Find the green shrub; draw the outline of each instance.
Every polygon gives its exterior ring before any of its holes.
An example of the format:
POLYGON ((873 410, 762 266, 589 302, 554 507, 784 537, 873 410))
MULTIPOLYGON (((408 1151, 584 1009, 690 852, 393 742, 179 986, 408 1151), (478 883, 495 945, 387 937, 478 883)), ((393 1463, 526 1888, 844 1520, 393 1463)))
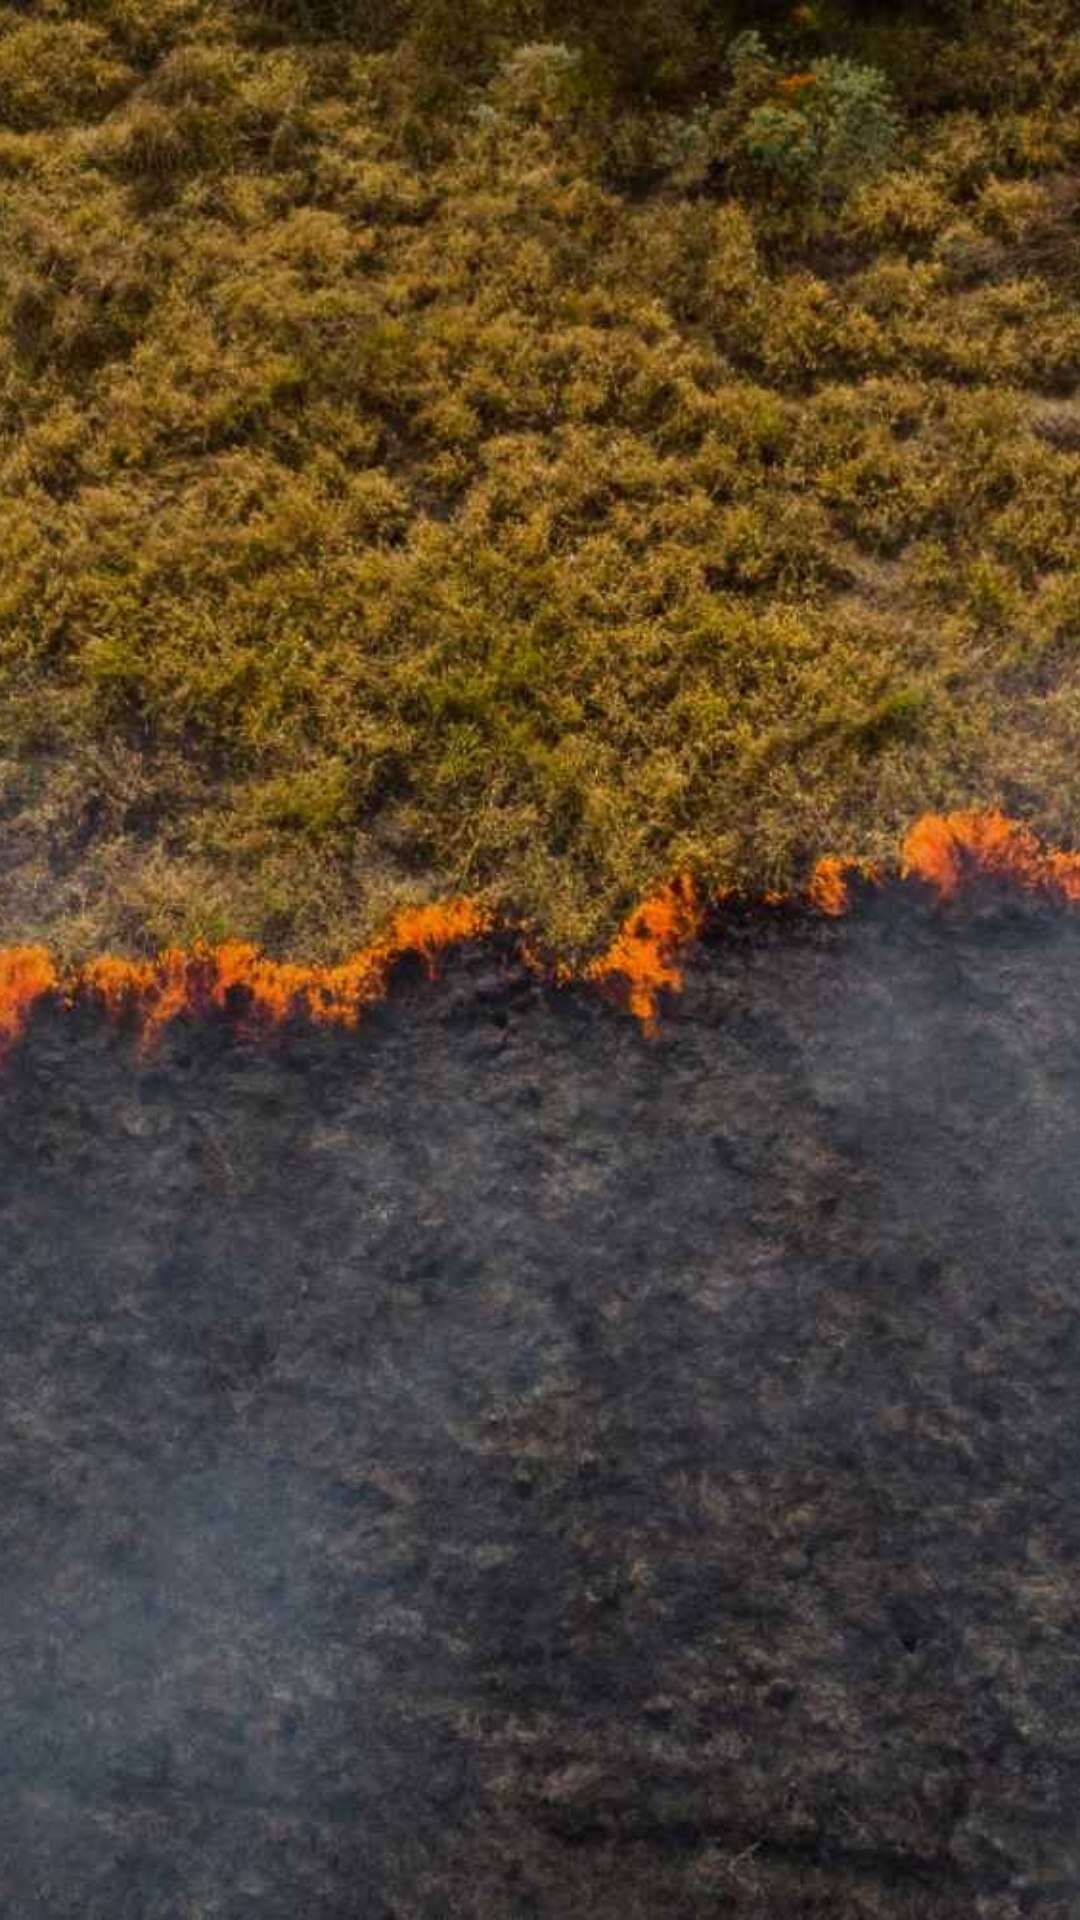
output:
POLYGON ((702 183, 714 169, 727 170, 751 188, 781 189, 794 200, 830 205, 840 202, 854 187, 874 178, 889 166, 901 130, 889 83, 882 72, 833 55, 816 59, 805 72, 785 75, 759 32, 747 31, 730 43, 727 58, 732 82, 722 99, 703 99, 687 114, 666 117, 657 141, 657 159, 670 170, 673 183, 684 187, 702 183))
POLYGON ((853 188, 885 170, 891 161, 901 126, 891 104, 891 90, 883 73, 831 56, 813 63, 808 72, 778 83, 790 93, 792 102, 767 102, 755 108, 747 120, 741 143, 753 166, 768 177, 815 200, 839 203, 853 188))

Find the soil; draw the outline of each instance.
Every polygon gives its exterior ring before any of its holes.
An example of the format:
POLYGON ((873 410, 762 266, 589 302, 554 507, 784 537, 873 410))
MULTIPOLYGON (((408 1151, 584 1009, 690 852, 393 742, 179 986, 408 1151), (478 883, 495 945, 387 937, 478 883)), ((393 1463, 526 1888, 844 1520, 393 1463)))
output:
POLYGON ((794 1920, 990 1920, 1075 1915, 1080 1888, 1080 928, 1068 917, 995 899, 951 913, 894 890, 838 922, 751 912, 703 942, 654 1039, 594 991, 543 986, 496 946, 462 949, 433 988, 406 968, 355 1036, 296 1027, 257 1043, 231 1018, 174 1026, 150 1059, 93 1011, 44 1008, 0 1074, 0 1239, 5 1335, 0 1356, 0 1911, 26 1920, 405 1920, 734 1915, 794 1920))

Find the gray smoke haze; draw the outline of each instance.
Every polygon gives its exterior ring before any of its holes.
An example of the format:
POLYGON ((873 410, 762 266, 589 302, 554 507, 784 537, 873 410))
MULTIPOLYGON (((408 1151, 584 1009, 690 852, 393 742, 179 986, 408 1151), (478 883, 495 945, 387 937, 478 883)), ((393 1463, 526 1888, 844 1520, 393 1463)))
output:
POLYGON ((652 1045, 626 1016, 586 993, 556 993, 472 950, 431 990, 404 983, 356 1036, 296 1031, 254 1048, 223 1022, 173 1030, 149 1064, 91 1014, 41 1016, 0 1077, 0 1235, 5 1336, 0 1356, 0 1911, 27 1920, 388 1920, 389 1916, 808 1914, 1006 1919, 1074 1912, 1079 1890, 1080 1281, 1080 939, 1067 920, 1002 910, 953 922, 889 900, 836 927, 752 919, 700 953, 652 1045))

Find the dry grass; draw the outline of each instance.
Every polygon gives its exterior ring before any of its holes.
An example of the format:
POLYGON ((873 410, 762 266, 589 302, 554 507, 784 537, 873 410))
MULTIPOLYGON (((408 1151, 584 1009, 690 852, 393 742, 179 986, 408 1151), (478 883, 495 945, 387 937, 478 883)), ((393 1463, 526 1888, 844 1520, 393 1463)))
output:
POLYGON ((913 75, 918 47, 946 97, 908 119, 895 165, 823 220, 717 169, 703 185, 679 187, 656 160, 661 120, 695 84, 689 67, 656 105, 594 48, 586 92, 561 105, 514 106, 480 26, 449 49, 436 7, 415 10, 413 35, 378 50, 333 35, 350 21, 264 15, 199 0, 56 0, 44 22, 0 14, 0 315, 0 763, 6 940, 46 938, 62 952, 238 935, 313 959, 345 952, 402 900, 468 889, 537 919, 564 948, 600 941, 655 877, 687 865, 709 884, 787 885, 825 850, 880 856, 922 808, 998 803, 1066 843, 1080 837, 1075 748, 1080 634, 1077 249, 1080 59, 1053 0, 1033 0, 931 61, 924 25, 853 30, 835 42, 913 75))

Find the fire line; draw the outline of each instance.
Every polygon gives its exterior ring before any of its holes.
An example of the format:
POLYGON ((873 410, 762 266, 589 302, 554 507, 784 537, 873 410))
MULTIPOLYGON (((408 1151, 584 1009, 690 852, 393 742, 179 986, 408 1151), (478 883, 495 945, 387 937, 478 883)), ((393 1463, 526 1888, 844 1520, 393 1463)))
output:
MULTIPOLYGON (((144 1050, 173 1018, 241 1006, 255 1028, 270 1029, 299 1014, 315 1024, 355 1028, 366 1008, 384 997, 393 967, 408 954, 420 957, 430 978, 437 973, 439 956, 453 946, 490 935, 498 925, 495 912, 478 901, 462 898, 405 910, 379 938, 337 965, 309 965, 272 959, 252 945, 236 941, 163 951, 151 959, 127 959, 105 954, 64 970, 43 945, 0 948, 0 1057, 20 1037, 38 1003, 52 996, 64 1007, 94 1001, 114 1016, 132 1016, 144 1050)), ((1031 829, 993 809, 922 815, 904 838, 897 870, 900 879, 920 881, 947 902, 977 879, 989 877, 1066 905, 1080 903, 1080 853, 1045 848, 1031 829)), ((649 1035, 656 1034, 661 993, 678 993, 683 979, 680 957, 701 931, 708 905, 733 897, 730 889, 706 902, 690 875, 682 874, 655 889, 626 919, 605 952, 578 969, 540 952, 526 928, 517 928, 520 958, 531 970, 564 985, 580 979, 614 990, 649 1035)), ((830 918, 850 909, 852 880, 880 886, 888 876, 881 864, 833 855, 820 858, 804 891, 763 896, 763 905, 802 904, 830 918)))

